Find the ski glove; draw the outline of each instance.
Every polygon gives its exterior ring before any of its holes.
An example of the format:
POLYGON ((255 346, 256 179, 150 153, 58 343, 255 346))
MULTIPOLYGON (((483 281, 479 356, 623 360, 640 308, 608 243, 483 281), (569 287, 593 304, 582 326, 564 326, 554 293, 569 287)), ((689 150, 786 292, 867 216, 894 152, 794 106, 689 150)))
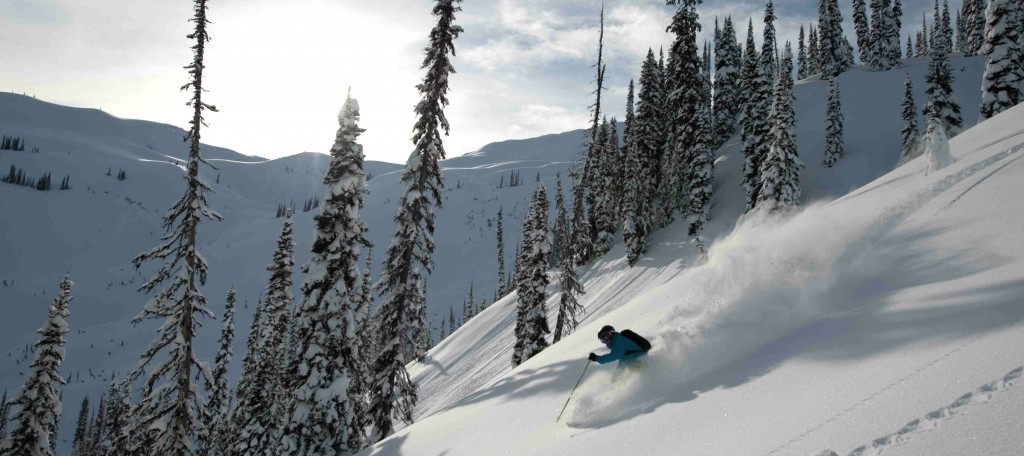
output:
POLYGON ((589 361, 594 361, 597 359, 597 355, 594 353, 590 353, 588 357, 589 361))

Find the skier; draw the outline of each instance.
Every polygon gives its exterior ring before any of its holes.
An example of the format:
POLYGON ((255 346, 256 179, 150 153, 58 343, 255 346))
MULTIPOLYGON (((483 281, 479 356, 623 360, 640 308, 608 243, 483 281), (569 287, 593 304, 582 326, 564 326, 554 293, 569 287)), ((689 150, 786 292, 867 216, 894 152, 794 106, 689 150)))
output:
POLYGON ((620 333, 611 326, 606 324, 598 333, 598 339, 612 351, 604 356, 591 352, 588 357, 590 361, 595 361, 602 365, 618 360, 617 374, 625 368, 635 370, 642 366, 641 358, 645 356, 652 345, 646 339, 627 329, 620 333))

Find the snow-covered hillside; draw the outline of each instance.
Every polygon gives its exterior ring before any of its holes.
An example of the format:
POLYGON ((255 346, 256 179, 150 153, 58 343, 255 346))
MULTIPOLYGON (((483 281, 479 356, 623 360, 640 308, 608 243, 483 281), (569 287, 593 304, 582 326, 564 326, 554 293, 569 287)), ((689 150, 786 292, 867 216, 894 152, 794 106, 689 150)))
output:
MULTIPOLYGON (((411 365, 420 387, 419 423, 373 450, 426 454, 474 454, 474 441, 455 437, 451 420, 486 423, 500 412, 484 404, 519 404, 534 413, 491 422, 509 429, 508 443, 491 438, 486 443, 498 453, 557 453, 566 434, 602 427, 591 434, 632 438, 616 429, 658 429, 631 419, 658 416, 665 407, 716 407, 677 389, 705 390, 749 384, 765 370, 784 364, 771 346, 820 341, 831 326, 815 326, 831 310, 821 303, 842 295, 852 316, 892 310, 879 300, 908 283, 875 284, 890 275, 910 280, 944 280, 947 268, 921 266, 933 258, 913 248, 953 230, 895 237, 892 231, 908 222, 885 208, 903 201, 901 192, 924 187, 917 161, 896 171, 893 182, 827 205, 815 203, 793 221, 746 219, 733 229, 741 212, 738 177, 741 163, 736 139, 719 151, 713 219, 706 232, 717 241, 707 264, 696 268, 689 239, 673 227, 656 235, 654 250, 634 268, 626 268, 621 246, 585 272, 587 319, 580 335, 559 344, 514 372, 509 372, 513 296, 494 305, 434 350, 426 365, 411 365), (615 396, 640 403, 638 407, 613 404, 604 409, 623 409, 622 414, 589 412, 586 405, 606 401, 587 385, 607 385, 598 368, 587 373, 581 398, 566 414, 572 426, 530 428, 529 422, 560 406, 582 368, 581 357, 596 347, 595 326, 610 322, 655 336, 654 383, 637 384, 615 396), (875 269, 877 246, 868 237, 897 250, 875 269), (810 279, 823 279, 820 289, 805 297, 799 286, 810 279), (869 312, 855 305, 861 296, 876 304, 869 312), (891 226, 864 234, 882 216, 891 226), (829 242, 826 249, 810 243, 811 238, 829 242), (783 252, 790 244, 804 255, 783 252), (918 275, 895 273, 905 266, 918 275), (796 343, 782 337, 794 331, 796 343)), ((127 371, 153 336, 154 324, 129 325, 147 297, 135 291, 152 270, 135 271, 130 260, 159 241, 161 217, 183 190, 178 164, 185 154, 181 128, 112 117, 98 111, 67 108, 16 95, 0 94, 0 134, 25 137, 29 151, 0 151, 0 172, 14 165, 35 177, 50 171, 56 182, 69 174, 72 190, 44 192, 0 183, 0 311, 0 387, 16 391, 26 368, 27 350, 65 271, 74 279, 69 339, 61 439, 70 440, 74 409, 84 395, 100 396, 111 373, 127 371), (114 177, 125 169, 125 181, 114 177)), ((567 169, 582 151, 582 130, 544 137, 497 143, 444 162, 444 206, 438 216, 436 266, 428 282, 428 312, 435 329, 453 305, 458 312, 472 282, 477 300, 492 297, 496 279, 495 215, 502 206, 508 270, 528 200, 539 179, 552 194, 557 171, 568 189, 567 169), (525 185, 508 188, 510 172, 518 171, 525 185)), ((305 153, 270 161, 208 146, 203 153, 218 168, 201 171, 214 190, 208 199, 226 220, 200 225, 201 252, 210 262, 210 279, 204 290, 217 313, 230 284, 237 284, 240 307, 235 327, 247 329, 256 298, 265 287, 273 245, 282 221, 273 217, 277 205, 321 196, 326 155, 305 153)), ((834 170, 821 167, 825 85, 815 79, 796 83, 797 142, 806 167, 803 177, 805 201, 839 197, 889 172, 898 160, 899 104, 905 72, 913 77, 918 103, 923 103, 926 62, 911 60, 905 68, 881 74, 855 68, 839 78, 843 91, 848 155, 834 170)), ((393 231, 392 219, 401 192, 399 165, 367 162, 369 192, 362 214, 369 226, 377 269, 393 231)), ((954 59, 958 80, 954 87, 964 107, 965 125, 975 124, 981 59, 954 59)), ((916 332, 938 327, 937 341, 953 340, 950 320, 939 318, 920 329, 892 327, 896 344, 934 340, 916 332)), ((296 216, 297 263, 306 261, 313 232, 311 211, 296 216)), ((199 333, 199 355, 212 360, 218 325, 211 319, 199 333)), ((965 145, 975 130, 954 139, 954 153, 974 157, 965 145)), ((779 408, 797 418, 805 403, 795 402, 779 408)), ((955 269, 969 263, 960 256, 939 257, 955 269)), ((742 428, 719 430, 733 444, 742 428)), ((675 441, 652 439, 654 451, 675 441)), ((666 414, 665 427, 682 418, 666 414)), ((705 424, 708 418, 695 413, 689 418, 705 424)), ((335 132, 324 131, 325 149, 335 132)), ((846 355, 844 363, 865 357, 846 355)), ((851 338, 866 334, 848 329, 851 338)))

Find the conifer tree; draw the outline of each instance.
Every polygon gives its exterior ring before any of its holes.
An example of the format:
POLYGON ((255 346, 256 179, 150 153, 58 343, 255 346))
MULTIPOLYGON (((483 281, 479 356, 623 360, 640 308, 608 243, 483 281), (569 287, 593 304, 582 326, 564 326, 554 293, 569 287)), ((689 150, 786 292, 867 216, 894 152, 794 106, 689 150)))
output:
POLYGON ((670 94, 667 105, 673 128, 670 132, 671 136, 669 143, 671 158, 669 173, 670 199, 671 207, 685 216, 688 201, 689 187, 686 177, 688 168, 700 135, 697 114, 703 101, 701 77, 701 64, 698 54, 696 43, 697 34, 700 30, 699 17, 696 10, 699 0, 669 0, 669 5, 678 5, 668 30, 675 36, 670 53, 670 62, 668 76, 670 94))
POLYGON ((454 24, 455 13, 460 10, 461 0, 437 0, 432 12, 439 20, 432 30, 422 67, 428 71, 418 88, 422 97, 415 110, 418 115, 413 138, 415 148, 401 179, 407 189, 401 200, 395 219, 397 225, 393 241, 388 248, 378 288, 383 298, 380 313, 382 349, 373 369, 376 375, 371 392, 371 413, 375 438, 382 439, 394 433, 394 419, 410 423, 417 398, 416 388, 407 371, 403 347, 412 346, 412 357, 419 360, 425 353, 425 347, 421 346, 422 334, 429 330, 420 308, 426 304, 424 274, 430 274, 434 244, 435 208, 441 208, 440 189, 443 185, 438 161, 446 157, 440 131, 447 134, 450 128, 442 110, 448 103, 447 95, 449 75, 455 71, 449 60, 449 52, 454 55, 454 41, 462 31, 462 27, 454 24))
MULTIPOLYGON (((628 138, 625 146, 627 151, 625 163, 626 169, 622 211, 624 215, 623 230, 623 241, 626 247, 628 263, 633 266, 644 247, 650 231, 649 216, 645 212, 644 174, 641 162, 639 145, 641 141, 639 129, 636 134, 628 138)), ((556 343, 561 337, 563 324, 563 311, 560 307, 558 321, 553 339, 556 343)), ((628 101, 631 107, 633 99, 632 94, 633 87, 631 81, 628 101)))
POLYGON ((900 151, 899 165, 914 158, 920 154, 919 145, 919 133, 916 112, 916 105, 913 98, 913 92, 912 81, 908 72, 904 84, 905 88, 904 97, 902 103, 902 116, 904 121, 904 125, 901 131, 902 141, 900 151))
POLYGON ((273 262, 266 268, 270 272, 262 317, 267 324, 263 325, 259 337, 259 361, 253 379, 254 384, 249 387, 247 396, 241 399, 238 405, 246 419, 242 424, 233 450, 238 454, 270 456, 277 453, 279 423, 284 411, 280 406, 285 388, 286 368, 288 364, 286 345, 291 314, 289 310, 293 299, 291 291, 293 281, 294 255, 293 219, 292 208, 286 214, 281 233, 276 242, 277 247, 273 255, 273 262))
POLYGON ((798 80, 806 78, 808 75, 808 69, 807 54, 805 42, 805 33, 803 24, 801 24, 799 33, 798 42, 797 71, 797 78, 798 80))
POLYGON ((773 127, 771 133, 771 144, 769 152, 762 163, 760 172, 761 182, 758 205, 766 204, 770 207, 783 206, 794 206, 799 204, 801 193, 799 182, 800 170, 803 166, 798 156, 794 132, 795 124, 793 82, 789 75, 792 70, 792 53, 790 45, 787 41, 780 67, 780 72, 775 85, 773 105, 773 127))
MULTIPOLYGON (((553 338, 553 343, 558 342, 562 336, 571 332, 577 324, 577 318, 583 311, 575 296, 584 293, 583 286, 579 283, 576 273, 576 258, 571 252, 562 257, 559 265, 559 282, 561 289, 559 313, 553 338)), ((571 238, 571 232, 564 205, 560 177, 556 181, 556 214, 554 230, 555 237, 571 238)), ((627 195, 624 205, 628 206, 631 200, 627 195)), ((635 131, 633 143, 639 140, 635 131)))
POLYGON ((928 158, 928 166, 926 170, 926 174, 930 174, 939 170, 951 164, 954 160, 949 151, 949 138, 945 131, 944 123, 939 117, 935 116, 927 117, 927 129, 923 140, 925 152, 928 158))
POLYGON ((7 390, 5 389, 1 399, 0 397, 0 444, 6 439, 7 435, 9 418, 10 406, 8 402, 7 390))
MULTIPOLYGON (((982 51, 984 45, 986 41, 986 13, 985 0, 964 0, 972 5, 968 16, 964 18, 965 23, 968 29, 968 51, 969 55, 979 55, 982 51)), ((1020 8, 1019 3, 1016 7, 1020 8)))
POLYGON ((842 29, 842 19, 837 0, 819 0, 819 19, 818 38, 819 52, 818 56, 821 75, 825 79, 829 79, 838 75, 847 70, 853 63, 852 47, 847 40, 842 29))
POLYGON ((76 423, 75 431, 73 435, 71 456, 90 456, 89 438, 90 407, 87 395, 82 402, 76 423))
POLYGON ((108 452, 103 438, 105 433, 107 401, 101 396, 96 413, 91 422, 88 440, 89 440, 88 447, 91 455, 104 455, 108 452))
POLYGON ((871 49, 869 63, 874 71, 883 71, 891 69, 900 64, 898 31, 891 0, 872 0, 872 20, 870 32, 871 49))
POLYGON ((61 415, 61 405, 60 396, 57 391, 57 386, 65 382, 58 372, 65 357, 65 337, 68 332, 67 318, 69 314, 69 304, 72 298, 70 293, 73 283, 66 274, 60 285, 60 292, 48 309, 48 318, 37 332, 41 335, 34 346, 33 360, 20 393, 10 404, 20 407, 14 417, 15 424, 9 436, 0 443, 0 454, 6 454, 22 456, 53 456, 56 439, 58 421, 61 415))
MULTIPOLYGON (((636 154, 639 167, 636 173, 639 180, 635 221, 647 225, 645 232, 649 234, 653 229, 654 219, 654 196, 658 192, 659 159, 664 137, 664 131, 661 112, 663 102, 659 66, 650 48, 641 71, 640 88, 636 108, 634 133, 636 154)), ((644 234, 641 245, 646 245, 648 235, 644 234)), ((634 224, 635 234, 640 234, 639 226, 634 224)), ((727 19, 726 26, 731 28, 731 21, 727 19)), ((724 118, 718 118, 723 121, 719 126, 727 124, 724 118)), ((723 30, 723 36, 728 36, 727 30, 723 30)), ((734 94, 738 95, 738 91, 734 90, 734 94)), ((734 76, 735 82, 739 81, 734 76)))
MULTIPOLYGON (((737 117, 740 111, 739 80, 742 62, 739 48, 736 42, 736 35, 731 17, 726 17, 724 27, 715 43, 714 113, 714 137, 711 146, 715 150, 722 145, 735 133, 737 117)), ((655 67, 648 68, 649 62, 645 61, 641 77, 641 104, 644 97, 643 90, 644 82, 643 71, 653 72, 655 67)), ((644 153, 638 158, 643 162, 649 160, 649 154, 644 153)), ((649 51, 647 59, 653 64, 653 54, 649 51)), ((649 93, 647 103, 652 102, 649 93)), ((653 81, 649 75, 648 81, 653 81)))
MULTIPOLYGON (((899 50, 899 46, 901 41, 902 27, 902 20, 903 10, 901 0, 892 0, 892 11, 890 32, 891 34, 890 38, 895 45, 895 53, 894 58, 898 60, 900 59, 899 50)), ((910 54, 906 57, 909 58, 910 54)))
POLYGON ((768 0, 765 10, 761 60, 763 65, 762 70, 768 80, 774 80, 778 72, 779 67, 778 56, 778 46, 776 40, 776 33, 774 23, 777 18, 775 15, 772 0, 768 0))
POLYGON ((223 455, 228 453, 230 440, 229 431, 230 409, 230 387, 228 383, 228 370, 232 355, 232 348, 234 337, 234 308, 236 301, 236 293, 233 283, 227 294, 218 351, 215 360, 215 366, 213 372, 213 384, 206 387, 211 391, 206 426, 207 432, 199 436, 199 449, 201 454, 214 454, 223 455))
POLYGON ((471 282, 467 298, 464 302, 463 307, 463 315, 462 317, 464 322, 467 322, 474 317, 474 312, 475 300, 473 296, 473 286, 471 282))
POLYGON ((824 155, 824 164, 828 167, 832 167, 841 158, 845 155, 845 148, 843 138, 843 116, 841 106, 841 94, 838 83, 834 80, 830 81, 826 114, 826 147, 824 155))
POLYGON ((449 334, 453 334, 457 328, 454 311, 454 307, 452 306, 450 307, 449 318, 449 325, 451 329, 449 334))
POLYGON ((550 333, 547 321, 546 298, 548 259, 550 248, 548 221, 549 207, 545 188, 542 183, 535 192, 527 222, 524 224, 523 263, 523 276, 519 282, 518 291, 519 302, 517 307, 519 318, 517 336, 513 357, 513 366, 519 365, 549 346, 546 335, 550 333))
POLYGON ((119 381, 112 377, 108 391, 108 401, 107 420, 105 426, 104 446, 107 450, 106 455, 114 456, 128 454, 128 441, 129 413, 131 409, 128 384, 119 381))
POLYGON ((813 24, 809 26, 808 41, 808 63, 807 76, 809 76, 820 73, 819 46, 818 34, 816 29, 813 24))
POLYGON ((766 104, 759 98, 765 92, 763 87, 766 83, 761 72, 760 58, 755 46, 752 23, 752 19, 748 24, 748 30, 743 75, 744 111, 741 134, 743 143, 744 167, 743 191, 747 196, 748 209, 756 200, 756 191, 759 180, 756 175, 759 171, 761 143, 758 133, 760 126, 759 117, 764 117, 768 115, 766 104))
MULTIPOLYGON (((597 228, 595 208, 598 192, 602 190, 600 174, 601 158, 605 144, 601 137, 604 131, 602 122, 601 99, 604 88, 603 84, 605 68, 603 61, 604 7, 602 3, 599 19, 599 40, 595 82, 596 86, 594 91, 595 101, 590 107, 592 118, 586 142, 586 148, 583 160, 581 173, 578 177, 577 184, 582 186, 584 201, 587 210, 583 213, 587 218, 586 223, 588 227, 588 240, 592 243, 591 248, 597 245, 598 228, 597 228)), ((591 252, 587 251, 587 257, 589 261, 591 252)))
POLYGON ((205 402, 201 393, 202 387, 192 382, 194 368, 207 382, 208 368, 196 358, 193 348, 194 329, 199 325, 196 317, 212 315, 206 306, 206 299, 199 290, 199 286, 206 283, 208 264, 197 248, 196 234, 200 219, 222 220, 222 216, 207 205, 206 194, 211 189, 199 176, 199 167, 203 160, 200 154, 200 132, 204 122, 203 111, 216 111, 215 107, 202 100, 205 44, 209 39, 206 0, 195 0, 193 22, 196 29, 187 37, 195 40, 192 63, 185 67, 193 78, 181 88, 192 92, 187 104, 193 108, 193 115, 185 140, 190 142, 186 176, 187 188, 184 195, 174 204, 164 219, 165 234, 159 246, 136 257, 133 261, 136 268, 153 259, 165 260, 159 271, 140 288, 147 293, 169 280, 166 286, 148 301, 135 321, 146 319, 163 319, 158 336, 144 352, 139 363, 129 376, 128 383, 142 376, 144 368, 162 352, 167 352, 168 359, 155 365, 144 385, 141 397, 132 412, 133 434, 138 442, 135 450, 164 455, 187 456, 193 454, 192 442, 197 434, 202 432, 201 418, 205 412, 205 402))
MULTIPOLYGON (((569 171, 572 184, 572 200, 573 205, 571 222, 572 240, 572 255, 575 259, 577 265, 585 264, 591 257, 592 244, 585 204, 585 187, 582 181, 581 170, 573 169, 569 171)), ((514 257, 516 264, 511 283, 517 283, 519 271, 519 250, 517 247, 514 257)), ((506 288, 506 292, 512 291, 510 288, 506 288)))
POLYGON ((560 174, 556 172, 556 188, 555 195, 556 201, 555 224, 553 228, 553 245, 565 247, 559 247, 560 252, 558 256, 558 265, 572 257, 572 250, 568 247, 571 242, 571 234, 569 222, 565 205, 564 194, 560 174))
POLYGON ((910 36, 908 35, 907 39, 906 54, 907 58, 912 58, 914 55, 914 50, 912 40, 910 36))
POLYGON ((338 118, 339 123, 328 169, 323 181, 326 188, 321 213, 315 217, 316 227, 311 259, 301 267, 306 276, 302 285, 303 296, 296 315, 296 336, 298 340, 300 358, 293 363, 290 372, 294 387, 285 417, 279 453, 286 455, 315 455, 357 451, 367 443, 364 433, 361 372, 356 363, 360 356, 356 337, 358 313, 367 310, 357 308, 360 304, 358 261, 361 248, 369 244, 364 237, 367 227, 359 216, 366 182, 362 148, 355 140, 365 130, 359 127, 359 104, 349 95, 338 118))
MULTIPOLYGON (((872 24, 868 17, 865 0, 853 0, 853 19, 857 45, 861 64, 868 64, 873 61, 872 54, 872 39, 871 28, 872 24)), ((872 13, 873 19, 877 17, 877 0, 872 0, 872 13)))
POLYGON ((595 196, 592 208, 591 220, 597 232, 593 248, 596 256, 600 256, 609 250, 614 240, 614 235, 617 230, 616 218, 617 214, 616 201, 618 199, 615 190, 621 180, 616 174, 617 153, 619 149, 616 119, 612 118, 610 121, 603 123, 599 139, 603 145, 599 150, 600 160, 594 176, 600 184, 592 192, 595 196))
POLYGON ((926 90, 926 104, 924 108, 925 117, 933 116, 943 123, 944 133, 951 137, 956 135, 962 127, 962 121, 959 104, 954 100, 952 90, 953 75, 949 61, 949 44, 945 38, 945 34, 942 30, 941 18, 935 28, 940 30, 933 38, 932 49, 926 79, 928 86, 926 90))
POLYGON ((989 0, 987 14, 987 31, 982 52, 986 59, 985 73, 982 82, 982 96, 979 123, 1021 102, 1024 97, 1024 70, 1021 66, 1021 26, 1020 19, 1024 17, 1024 12, 1015 0, 989 0))
MULTIPOLYGON (((503 235, 502 209, 500 206, 497 217, 497 228, 496 232, 497 242, 497 269, 498 273, 497 280, 497 295, 500 297, 506 294, 505 284, 506 280, 505 273, 505 261, 503 235)), ((569 244, 567 243, 560 245, 561 248, 569 249, 569 244)), ((569 239, 565 237, 564 241, 568 241, 569 239)))

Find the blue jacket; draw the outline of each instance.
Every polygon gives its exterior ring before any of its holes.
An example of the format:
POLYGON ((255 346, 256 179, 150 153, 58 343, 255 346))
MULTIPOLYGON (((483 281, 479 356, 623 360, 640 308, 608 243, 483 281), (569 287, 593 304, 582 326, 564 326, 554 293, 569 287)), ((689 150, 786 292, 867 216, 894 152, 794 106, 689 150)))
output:
POLYGON ((610 340, 606 345, 611 351, 610 353, 596 357, 595 361, 601 364, 606 364, 618 360, 623 364, 629 365, 633 363, 639 358, 647 354, 636 343, 617 332, 614 332, 610 340))

